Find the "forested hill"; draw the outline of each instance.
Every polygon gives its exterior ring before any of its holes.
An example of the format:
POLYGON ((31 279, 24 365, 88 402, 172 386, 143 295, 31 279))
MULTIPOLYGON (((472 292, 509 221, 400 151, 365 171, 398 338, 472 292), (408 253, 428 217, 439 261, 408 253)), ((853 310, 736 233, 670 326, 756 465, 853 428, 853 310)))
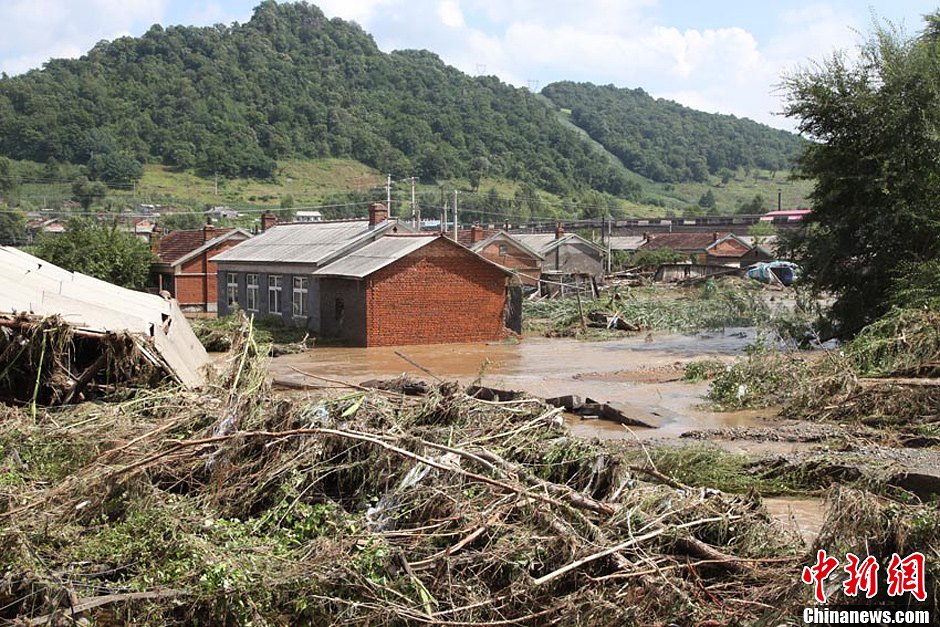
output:
POLYGON ((158 161, 211 174, 265 177, 273 173, 277 158, 350 157, 397 176, 416 175, 428 180, 470 176, 471 170, 527 181, 556 194, 592 188, 623 196, 631 190, 624 171, 557 121, 553 109, 527 90, 510 87, 491 77, 471 78, 424 51, 381 52, 369 35, 354 23, 327 19, 317 7, 303 3, 278 4, 270 0, 257 7, 249 23, 205 28, 153 26, 144 36, 101 43, 79 60, 53 60, 43 69, 0 81, 0 154, 20 159, 85 163, 94 156, 118 151, 141 161, 158 161))
MULTIPOLYGON (((249 23, 212 27, 153 27, 141 37, 102 42, 78 60, 53 60, 43 68, 14 78, 0 77, 0 155, 33 161, 87 164, 90 177, 125 184, 140 173, 140 163, 155 162, 208 174, 270 178, 281 158, 349 157, 399 177, 415 175, 426 181, 497 176, 526 182, 561 196, 593 189, 629 199, 639 196, 639 184, 619 163, 559 120, 556 109, 543 98, 490 77, 468 77, 427 51, 380 52, 372 38, 356 24, 326 17, 315 5, 267 1, 257 7, 249 23)), ((702 175, 698 162, 731 167, 751 160, 755 165, 784 164, 796 149, 796 140, 755 125, 656 103, 657 116, 619 116, 618 93, 608 89, 560 84, 545 90, 559 105, 578 111, 571 117, 631 167, 660 179, 702 175), (629 140, 640 121, 651 124, 653 142, 633 151, 629 140)))
POLYGON ((709 174, 718 174, 724 169, 732 170, 756 168, 774 170, 790 168, 802 148, 803 140, 797 135, 734 116, 704 113, 664 99, 655 99, 641 89, 628 89, 584 83, 560 82, 546 86, 541 93, 563 110, 570 111, 570 120, 621 160, 626 167, 656 181, 673 182, 692 180, 705 181, 709 174))

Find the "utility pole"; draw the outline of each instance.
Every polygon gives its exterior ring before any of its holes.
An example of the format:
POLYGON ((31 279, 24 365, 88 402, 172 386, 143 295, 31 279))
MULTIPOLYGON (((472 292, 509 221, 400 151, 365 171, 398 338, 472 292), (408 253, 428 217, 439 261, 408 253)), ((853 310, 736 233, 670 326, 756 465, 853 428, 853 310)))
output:
POLYGON ((458 205, 457 200, 458 190, 454 189, 454 203, 453 207, 454 225, 454 241, 457 242, 458 240, 458 205))
POLYGON ((218 197, 218 175, 216 171, 214 178, 214 195, 218 197))
POLYGON ((447 225, 447 204, 445 200, 442 207, 441 233, 442 235, 446 233, 447 225))
POLYGON ((415 180, 415 177, 410 177, 411 187, 411 207, 412 225, 413 227, 417 226, 420 232, 420 218, 418 214, 416 214, 415 180))
POLYGON ((387 201, 386 205, 389 218, 392 214, 391 207, 391 185, 392 181, 389 173, 387 177, 385 189, 386 189, 386 197, 387 201))
POLYGON ((607 236, 607 270, 609 274, 612 269, 612 244, 611 240, 612 234, 612 221, 608 215, 607 223, 607 227, 608 231, 607 236))

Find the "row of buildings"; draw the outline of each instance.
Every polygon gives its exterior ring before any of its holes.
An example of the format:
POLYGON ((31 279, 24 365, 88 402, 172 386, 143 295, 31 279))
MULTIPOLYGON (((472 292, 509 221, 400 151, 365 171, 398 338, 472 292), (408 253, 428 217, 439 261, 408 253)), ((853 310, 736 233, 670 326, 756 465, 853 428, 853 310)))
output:
MULTIPOLYGON (((353 345, 369 346, 489 341, 504 338, 508 329, 520 331, 523 290, 562 291, 576 284, 578 289, 594 289, 604 275, 606 250, 592 241, 558 227, 554 233, 519 234, 476 226, 448 234, 419 232, 409 224, 390 218, 384 204, 374 203, 367 219, 326 221, 318 220, 278 224, 273 212, 263 213, 259 235, 241 229, 206 226, 198 230, 180 230, 163 235, 158 227, 152 231, 151 244, 159 260, 153 267, 156 287, 175 296, 185 310, 226 315, 239 308, 255 316, 276 316, 287 324, 307 327, 314 336, 337 338, 353 345)), ((640 238, 633 250, 671 248, 686 253, 694 263, 750 264, 772 253, 731 234, 664 233, 640 238)))

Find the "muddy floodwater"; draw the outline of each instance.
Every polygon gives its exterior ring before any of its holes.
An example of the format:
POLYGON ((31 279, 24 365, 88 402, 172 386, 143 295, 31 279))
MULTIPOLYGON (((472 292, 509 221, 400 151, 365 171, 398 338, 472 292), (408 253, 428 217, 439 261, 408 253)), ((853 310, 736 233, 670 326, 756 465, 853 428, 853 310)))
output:
POLYGON ((541 398, 572 394, 602 402, 616 401, 636 410, 636 414, 654 417, 661 428, 629 430, 618 424, 601 420, 568 419, 568 424, 574 434, 585 437, 616 438, 675 437, 690 429, 745 427, 760 424, 767 411, 713 412, 702 407, 707 384, 689 384, 681 381, 684 364, 691 360, 708 358, 729 359, 741 355, 745 347, 755 339, 751 329, 732 329, 726 331, 685 335, 653 334, 600 342, 587 342, 570 339, 527 338, 519 343, 417 346, 390 348, 318 348, 299 354, 282 356, 274 360, 272 371, 275 378, 316 384, 316 380, 303 377, 298 370, 355 383, 368 379, 395 377, 404 374, 430 380, 420 366, 442 379, 470 383, 482 375, 483 384, 494 388, 525 391, 541 398))
MULTIPOLYGON (((593 343, 569 339, 527 338, 519 343, 418 346, 390 348, 321 348, 276 358, 271 366, 274 379, 306 384, 330 386, 327 382, 303 376, 302 371, 352 384, 375 378, 393 378, 403 374, 431 381, 428 371, 443 380, 458 380, 466 384, 481 378, 484 385, 500 389, 524 391, 542 398, 572 394, 602 402, 617 402, 631 409, 630 415, 650 418, 661 427, 652 429, 626 428, 618 423, 568 416, 565 422, 574 435, 589 438, 684 442, 680 437, 685 431, 764 426, 773 423, 774 410, 710 412, 703 399, 708 383, 683 383, 684 364, 696 359, 731 360, 742 355, 746 346, 755 340, 753 329, 735 329, 688 335, 653 334, 593 343)), ((820 499, 773 498, 764 500, 771 514, 810 544, 815 538, 824 516, 820 499)), ((709 438, 727 450, 759 456, 786 453, 810 447, 809 443, 709 438)))

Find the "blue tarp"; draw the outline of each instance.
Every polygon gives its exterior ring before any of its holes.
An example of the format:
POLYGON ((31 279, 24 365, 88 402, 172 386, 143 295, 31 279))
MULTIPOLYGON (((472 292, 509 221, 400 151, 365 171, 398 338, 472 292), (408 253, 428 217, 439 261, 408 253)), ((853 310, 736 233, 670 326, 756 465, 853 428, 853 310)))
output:
POLYGON ((790 286, 799 276, 800 270, 799 266, 791 262, 778 260, 756 264, 747 269, 747 277, 766 283, 781 283, 785 286, 790 286))

